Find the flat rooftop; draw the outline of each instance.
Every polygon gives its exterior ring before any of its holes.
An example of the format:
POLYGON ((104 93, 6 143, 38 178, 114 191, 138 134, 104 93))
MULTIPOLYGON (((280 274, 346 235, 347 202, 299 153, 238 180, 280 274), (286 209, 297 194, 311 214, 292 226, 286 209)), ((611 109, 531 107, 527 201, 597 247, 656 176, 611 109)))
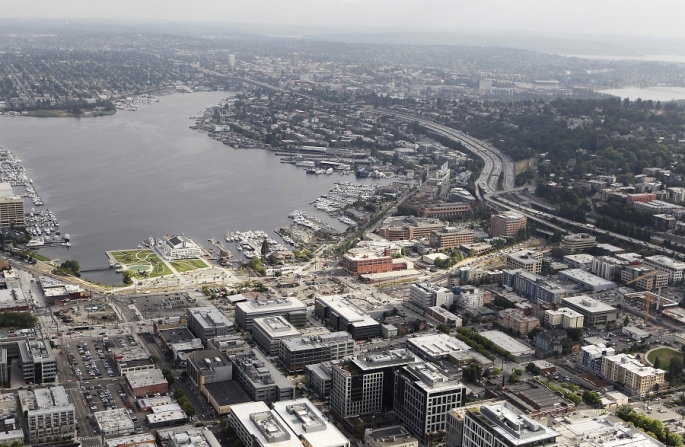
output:
POLYGON ((572 281, 579 282, 594 287, 611 288, 616 287, 616 283, 580 269, 565 269, 567 270, 560 271, 558 275, 559 279, 567 279, 572 281))
POLYGON ((322 304, 335 313, 346 320, 350 323, 378 323, 365 311, 351 301, 348 296, 334 295, 327 296, 317 296, 316 301, 322 304))
POLYGON ((685 270, 685 263, 681 262, 682 261, 677 261, 669 257, 662 255, 657 255, 651 256, 645 258, 646 261, 650 261, 668 268, 676 270, 685 270))
POLYGON ((592 418, 579 416, 566 419, 567 423, 555 424, 555 429, 560 435, 557 439, 557 444, 561 447, 574 447, 582 440, 582 444, 591 447, 664 447, 662 443, 615 417, 611 415, 605 415, 597 417, 593 413, 592 418))
POLYGON ((93 415, 102 431, 107 432, 120 429, 125 429, 132 430, 134 425, 129 414, 124 408, 100 411, 93 413, 93 415))
POLYGON ((185 327, 180 327, 176 328, 168 329, 163 329, 158 331, 159 336, 169 345, 183 342, 187 342, 197 338, 185 327))
POLYGON ((466 352, 472 349, 465 343, 453 337, 441 333, 441 334, 426 335, 407 339, 407 344, 412 350, 421 352, 431 357, 446 356, 453 352, 466 352))
POLYGON ((248 402, 252 400, 242 389, 236 381, 225 381, 223 382, 215 382, 203 385, 204 387, 212 398, 216 401, 219 406, 233 405, 248 402))
POLYGON ((148 386, 163 384, 168 384, 167 380, 164 377, 161 370, 157 369, 147 369, 149 370, 135 371, 126 373, 125 376, 128 382, 133 389, 148 386))
POLYGON ((248 433, 253 436, 258 444, 263 446, 278 447, 302 447, 299 437, 263 402, 252 402, 234 405, 231 408, 232 417, 237 418, 248 433))
POLYGON ((256 313, 281 311, 306 310, 306 306, 297 298, 285 297, 283 298, 261 300, 250 300, 238 303, 236 306, 247 314, 256 313))
POLYGON ((304 398, 287 401, 281 401, 273 403, 273 410, 298 437, 303 438, 305 445, 309 445, 313 447, 321 447, 349 445, 349 440, 331 423, 326 418, 312 403, 309 399, 304 398))
POLYGON ((418 360, 413 353, 406 349, 384 349, 386 350, 368 352, 360 355, 351 361, 362 370, 370 370, 392 366, 399 366, 404 365, 418 361, 418 360))
POLYGON ((566 305, 570 305, 580 312, 593 313, 599 313, 615 311, 615 308, 600 301, 585 295, 579 295, 572 297, 567 297, 562 299, 562 303, 566 305))
POLYGON ((342 331, 327 334, 305 337, 297 337, 285 339, 281 341, 281 346, 286 346, 290 351, 294 351, 304 349, 309 349, 313 347, 326 347, 334 344, 354 342, 353 337, 348 332, 342 331))
POLYGON ((207 328, 212 327, 233 327, 233 321, 231 320, 218 309, 213 306, 204 306, 206 307, 187 308, 187 312, 203 327, 207 328))
POLYGON ((253 327, 257 327, 264 332, 271 338, 276 338, 295 337, 300 335, 300 331, 298 330, 282 316, 278 315, 278 316, 261 317, 253 319, 253 327))
POLYGON ((518 356, 526 355, 534 353, 534 348, 528 346, 500 331, 492 330, 488 331, 480 332, 479 335, 483 336, 497 345, 513 354, 513 355, 518 356))

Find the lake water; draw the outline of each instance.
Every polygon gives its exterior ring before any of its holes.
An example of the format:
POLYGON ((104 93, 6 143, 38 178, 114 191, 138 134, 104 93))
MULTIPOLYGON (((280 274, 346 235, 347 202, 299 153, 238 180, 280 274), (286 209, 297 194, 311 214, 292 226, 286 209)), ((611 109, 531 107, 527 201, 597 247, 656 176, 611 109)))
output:
MULTIPOLYGON (((354 180, 354 176, 327 175, 306 175, 303 169, 280 163, 280 159, 270 151, 233 149, 189 128, 195 122, 188 117, 226 97, 225 91, 162 96, 159 103, 141 105, 137 112, 120 111, 113 116, 93 118, 0 118, 0 144, 20 158, 44 203, 59 219, 61 232, 70 234, 72 248, 42 248, 41 253, 61 260, 77 259, 83 267, 107 266, 106 250, 133 249, 149 236, 161 237, 167 234, 183 234, 203 243, 211 236, 221 240, 227 231, 264 230, 276 237, 272 230, 289 224, 288 214, 297 209, 310 212, 342 229, 344 225, 311 207, 309 203, 332 187, 339 180, 354 180)), ((86 273, 89 278, 102 282, 118 282, 120 277, 109 271, 86 273)), ((366 183, 378 182, 372 179, 360 179, 366 183)))
POLYGON ((685 99, 685 87, 650 87, 646 88, 628 87, 628 88, 602 90, 598 92, 609 94, 623 98, 629 98, 633 100, 640 98, 644 100, 650 100, 666 102, 681 99, 685 99))

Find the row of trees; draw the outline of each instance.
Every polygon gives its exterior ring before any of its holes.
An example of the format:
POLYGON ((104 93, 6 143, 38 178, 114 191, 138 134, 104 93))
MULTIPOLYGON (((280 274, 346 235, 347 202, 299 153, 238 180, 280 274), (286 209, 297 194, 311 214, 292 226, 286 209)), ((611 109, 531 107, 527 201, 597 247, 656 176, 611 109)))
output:
POLYGON ((479 353, 487 357, 492 360, 494 357, 493 353, 497 354, 510 361, 515 361, 516 359, 513 354, 486 338, 476 333, 472 330, 467 328, 462 327, 457 329, 457 333, 456 338, 468 344, 468 345, 479 353))
POLYGON ((623 420, 630 423, 647 434, 670 446, 682 446, 682 438, 679 434, 671 432, 664 424, 663 421, 647 417, 645 414, 636 412, 632 407, 625 405, 618 408, 616 415, 623 420))
POLYGON ((650 230, 637 227, 634 224, 615 219, 605 216, 599 216, 596 220, 596 227, 615 233, 618 233, 632 238, 644 241, 650 241, 652 234, 650 230))
POLYGON ((189 399, 186 396, 182 389, 178 388, 174 390, 173 395, 177 402, 189 418, 195 415, 196 411, 189 399))
POLYGON ((0 328, 7 328, 26 329, 35 327, 37 320, 35 316, 28 312, 13 312, 8 312, 0 313, 0 328))

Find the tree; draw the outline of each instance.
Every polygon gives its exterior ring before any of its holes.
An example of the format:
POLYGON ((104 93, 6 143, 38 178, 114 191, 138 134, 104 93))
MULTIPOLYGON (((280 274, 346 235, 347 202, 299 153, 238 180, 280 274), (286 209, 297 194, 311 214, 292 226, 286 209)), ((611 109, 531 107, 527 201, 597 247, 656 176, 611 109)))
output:
POLYGON ((623 324, 623 326, 628 326, 630 324, 630 320, 628 316, 627 315, 624 319, 623 324))
POLYGON ((266 255, 269 253, 270 245, 266 238, 264 239, 262 243, 261 250, 262 260, 263 262, 266 258, 266 255))
POLYGON ((654 361, 653 363, 653 367, 656 368, 660 368, 661 364, 660 362, 660 358, 657 356, 654 361))
POLYGON ((582 397, 583 401, 589 405, 600 405, 602 402, 602 397, 600 393, 594 391, 586 390, 584 392, 582 397))
POLYGON ((539 375, 541 372, 541 368, 536 365, 532 362, 531 362, 526 366, 526 370, 528 370, 531 374, 535 375, 539 375))
POLYGON ((570 339, 574 341, 578 341, 582 338, 583 333, 582 329, 578 328, 568 328, 570 329, 566 329, 567 334, 570 339))
POLYGON ((446 324, 442 323, 441 323, 436 326, 436 329, 448 335, 449 335, 450 331, 450 329, 446 324))

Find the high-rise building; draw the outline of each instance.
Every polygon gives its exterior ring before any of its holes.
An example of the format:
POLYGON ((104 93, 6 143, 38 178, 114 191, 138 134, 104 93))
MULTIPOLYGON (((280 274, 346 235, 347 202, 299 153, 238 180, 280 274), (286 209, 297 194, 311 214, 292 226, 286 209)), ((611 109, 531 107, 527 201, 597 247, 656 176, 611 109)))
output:
POLYGON ((406 366, 395 372, 394 403, 393 413, 416 436, 428 445, 437 440, 444 438, 446 427, 446 413, 453 408, 465 405, 467 387, 459 381, 459 375, 456 369, 450 365, 440 368, 431 363, 414 363, 406 366))
POLYGON ((338 417, 343 418, 378 413, 392 408, 394 395, 394 373, 396 369, 416 361, 415 356, 405 349, 397 349, 386 351, 367 353, 356 358, 331 365, 331 390, 330 405, 331 409, 338 417))
POLYGON ((291 56, 291 66, 294 68, 298 68, 300 64, 300 58, 298 53, 293 53, 291 56))
POLYGON ((24 202, 22 197, 13 193, 10 183, 0 183, 0 226, 5 227, 15 226, 16 227, 22 227, 26 226, 24 206, 24 202))
POLYGON ((229 54, 228 57, 228 63, 229 67, 234 68, 236 64, 236 58, 235 54, 229 54))

